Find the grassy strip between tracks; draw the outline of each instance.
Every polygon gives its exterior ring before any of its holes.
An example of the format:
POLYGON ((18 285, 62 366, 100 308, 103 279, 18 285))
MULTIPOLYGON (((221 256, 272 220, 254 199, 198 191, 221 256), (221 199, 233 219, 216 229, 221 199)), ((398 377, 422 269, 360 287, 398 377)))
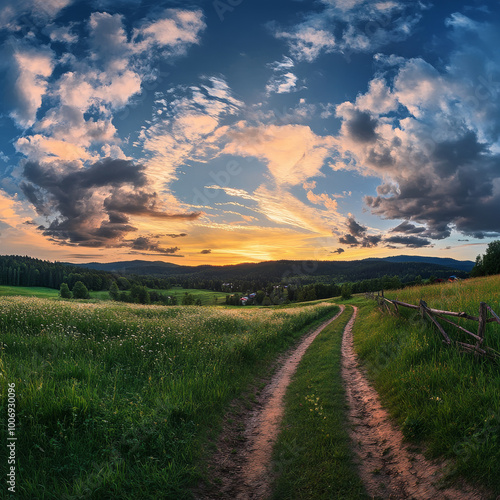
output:
POLYGON ((353 455, 346 425, 347 419, 345 395, 341 374, 341 351, 342 333, 352 313, 352 308, 348 306, 341 316, 322 331, 307 350, 289 387, 285 399, 286 408, 281 431, 273 453, 274 467, 276 475, 273 498, 276 500, 285 498, 304 499, 358 499, 368 498, 353 464, 353 455))

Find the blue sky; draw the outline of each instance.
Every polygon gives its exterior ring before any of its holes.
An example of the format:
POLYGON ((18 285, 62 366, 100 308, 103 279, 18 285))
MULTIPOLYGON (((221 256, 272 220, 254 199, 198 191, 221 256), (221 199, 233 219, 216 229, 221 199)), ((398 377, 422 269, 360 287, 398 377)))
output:
POLYGON ((0 7, 0 240, 2 253, 68 261, 148 259, 188 264, 211 263, 219 264, 278 259, 353 259, 406 253, 472 259, 500 234, 500 53, 500 8, 496 2, 322 0, 265 2, 245 0, 196 1, 78 0, 4 0, 0 7))

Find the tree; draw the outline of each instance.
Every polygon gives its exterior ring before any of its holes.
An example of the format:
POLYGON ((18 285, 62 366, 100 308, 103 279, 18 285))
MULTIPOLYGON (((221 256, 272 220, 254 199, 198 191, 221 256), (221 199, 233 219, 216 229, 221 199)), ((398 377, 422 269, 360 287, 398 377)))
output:
POLYGON ((265 306, 270 306, 272 304, 271 300, 269 296, 265 296, 262 302, 262 305, 265 306))
POLYGON ((60 289, 60 294, 61 298, 67 299, 71 299, 72 298, 72 294, 67 284, 66 283, 62 283, 60 289))
POLYGON ((146 287, 144 286, 137 285, 133 285, 130 292, 130 295, 133 301, 133 302, 137 302, 143 304, 150 304, 150 301, 151 302, 149 293, 146 287))
POLYGON ((87 288, 82 281, 77 281, 74 286, 72 291, 73 293, 73 297, 76 299, 86 299, 90 298, 90 296, 87 288))
POLYGON ((187 292, 185 292, 185 293, 182 300, 182 305, 191 305, 195 304, 195 297, 191 294, 187 292))
POLYGON ((128 279, 124 277, 119 277, 117 283, 120 290, 129 290, 131 287, 131 285, 128 279))
POLYGON ((350 284, 348 283, 346 283, 342 285, 341 290, 341 297, 343 300, 347 300, 351 298, 352 288, 350 284))
POLYGON ((119 298, 119 290, 118 286, 116 282, 113 282, 109 290, 109 295, 112 300, 118 300, 119 298))
POLYGON ((489 275, 500 274, 500 240, 492 242, 488 244, 487 250, 482 259, 482 264, 484 271, 485 275, 489 275))
POLYGON ((476 258, 475 264, 473 268, 470 273, 470 276, 473 277, 484 276, 485 274, 483 263, 482 255, 478 255, 476 258))

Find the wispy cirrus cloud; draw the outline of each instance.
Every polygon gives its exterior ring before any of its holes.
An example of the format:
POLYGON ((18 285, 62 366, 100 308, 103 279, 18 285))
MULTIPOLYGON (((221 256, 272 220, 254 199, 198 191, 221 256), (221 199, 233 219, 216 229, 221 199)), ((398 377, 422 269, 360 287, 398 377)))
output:
POLYGON ((149 126, 141 131, 136 145, 142 147, 147 155, 145 163, 148 177, 157 190, 161 190, 176 177, 177 168, 191 160, 205 161, 211 156, 220 154, 220 142, 228 129, 223 123, 226 118, 237 115, 245 105, 234 97, 231 90, 223 78, 212 76, 203 79, 203 84, 187 88, 175 88, 164 94, 158 94, 149 126))
POLYGON ((322 0, 323 10, 313 12, 305 15, 304 20, 290 28, 278 27, 275 23, 270 26, 272 31, 277 38, 286 41, 292 56, 299 61, 313 62, 322 54, 335 53, 342 53, 348 55, 354 52, 374 52, 389 43, 404 40, 410 36, 414 27, 421 20, 421 12, 427 8, 422 2, 407 2, 399 0, 374 2, 367 0, 348 1, 338 0, 322 0))
POLYGON ((320 174, 320 170, 336 142, 332 136, 318 136, 308 126, 300 125, 266 125, 252 126, 241 123, 239 127, 231 130, 227 134, 229 141, 222 153, 246 156, 253 156, 266 162, 269 171, 278 185, 298 185, 310 178, 320 174))

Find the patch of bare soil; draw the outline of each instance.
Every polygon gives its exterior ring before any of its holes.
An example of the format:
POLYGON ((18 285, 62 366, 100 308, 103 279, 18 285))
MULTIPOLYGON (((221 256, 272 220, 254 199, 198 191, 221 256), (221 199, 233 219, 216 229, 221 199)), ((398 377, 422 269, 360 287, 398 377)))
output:
POLYGON ((284 395, 299 362, 309 346, 320 332, 343 312, 344 307, 340 306, 341 310, 336 316, 325 322, 301 341, 297 347, 279 358, 276 371, 270 380, 261 379, 245 400, 234 403, 226 418, 216 451, 210 460, 209 469, 211 485, 201 485, 195 493, 197 499, 261 500, 269 497, 272 477, 269 467, 271 462, 272 449, 277 437, 284 410, 284 395), (265 388, 260 393, 257 387, 265 384, 265 388))
POLYGON ((488 498, 488 497, 466 485, 460 485, 460 489, 442 486, 445 464, 429 461, 420 453, 414 450, 406 443, 400 430, 392 423, 388 414, 382 407, 376 391, 368 382, 358 364, 353 347, 352 329, 358 308, 354 308, 354 314, 345 329, 342 346, 342 371, 349 407, 349 417, 351 425, 351 436, 358 459, 358 466, 361 477, 369 494, 375 498, 392 499, 428 499, 471 500, 488 498))

